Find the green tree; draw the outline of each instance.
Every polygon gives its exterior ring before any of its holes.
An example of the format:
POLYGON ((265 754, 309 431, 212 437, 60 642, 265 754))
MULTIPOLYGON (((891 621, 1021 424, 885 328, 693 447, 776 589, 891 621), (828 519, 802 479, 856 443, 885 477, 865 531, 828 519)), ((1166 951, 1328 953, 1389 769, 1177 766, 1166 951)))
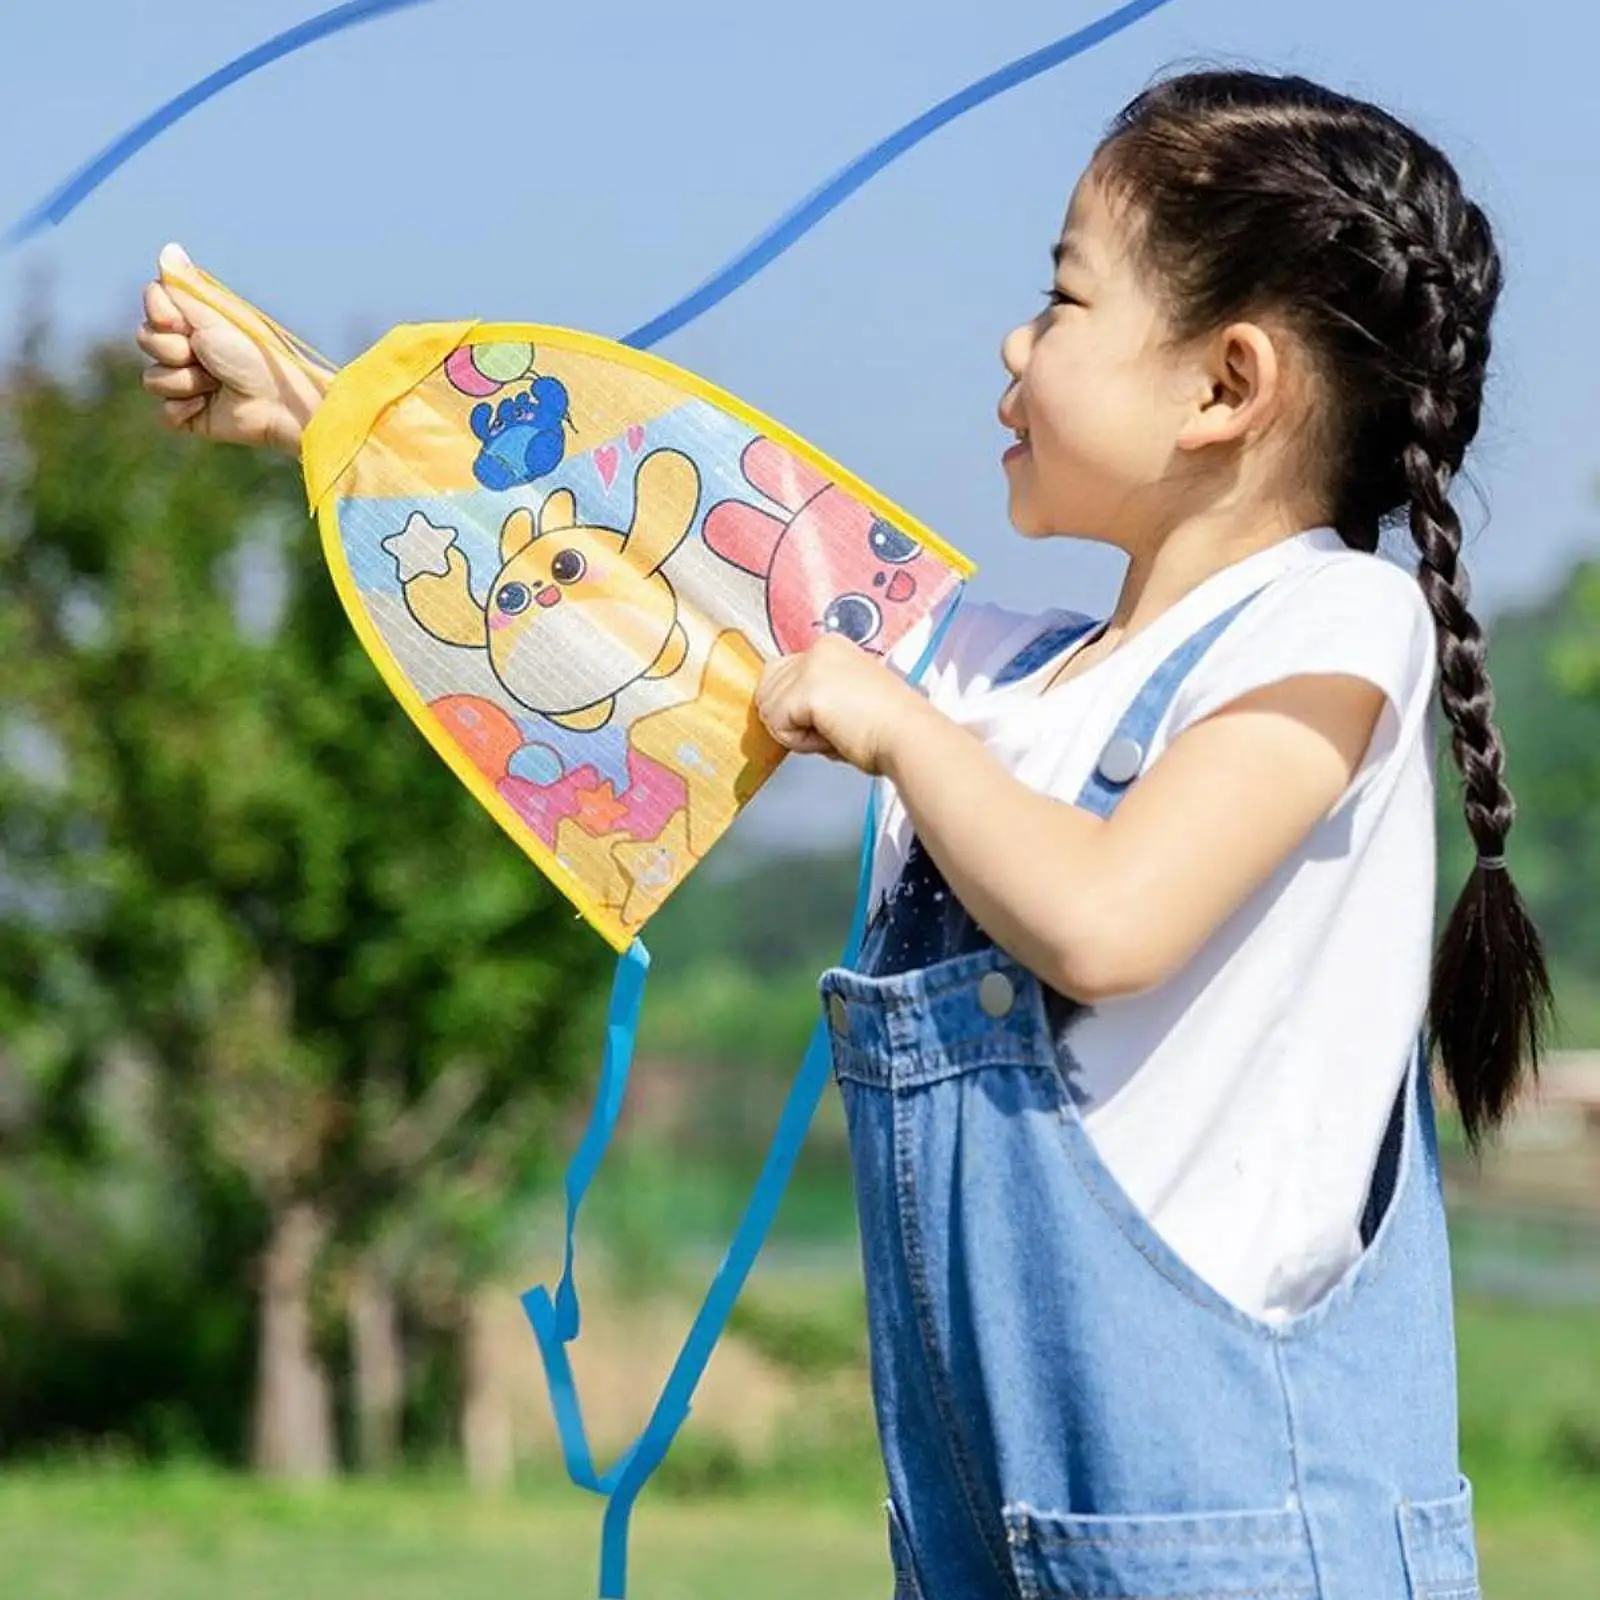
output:
POLYGON ((1600 700, 1600 560, 1579 566, 1571 580, 1571 626, 1557 642, 1554 663, 1560 678, 1571 691, 1590 700, 1600 700))
MULTIPOLYGON (((152 1121, 201 1228, 226 1226, 227 1293, 255 1295, 257 1362, 250 1454, 263 1470, 319 1476, 334 1463, 332 1415, 314 1288, 333 1245, 349 1264, 366 1331, 355 1350, 380 1352, 396 1289, 383 1247, 391 1221, 427 1195, 493 1171, 516 1182, 548 1143, 554 1104, 588 1058, 570 1049, 570 1023, 609 964, 609 953, 427 749, 366 659, 326 578, 293 466, 258 454, 175 439, 161 430, 130 355, 107 348, 69 382, 29 362, 10 385, 0 457, 0 839, 5 851, 0 918, 0 1002, 20 1041, 0 1066, 69 1131, 95 1076, 117 1052, 136 1060, 152 1086, 152 1121)), ((383 1383, 356 1383, 375 1405, 397 1404, 383 1383)), ((362 1434, 380 1453, 388 1423, 370 1418, 362 1434)))

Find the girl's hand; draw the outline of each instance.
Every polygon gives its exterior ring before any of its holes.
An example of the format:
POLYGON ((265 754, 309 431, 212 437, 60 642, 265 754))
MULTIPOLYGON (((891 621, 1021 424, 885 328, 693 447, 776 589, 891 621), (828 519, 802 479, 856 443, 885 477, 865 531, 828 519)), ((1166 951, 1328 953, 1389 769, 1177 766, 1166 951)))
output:
POLYGON ((238 318, 232 318, 166 279, 169 272, 179 277, 191 264, 178 246, 169 245, 161 254, 162 276, 147 284, 144 293, 145 320, 135 339, 152 361, 143 378, 145 390, 161 399, 163 419, 170 428, 221 441, 257 446, 267 445, 298 455, 302 431, 319 404, 333 376, 290 354, 282 342, 240 301, 238 318))
POLYGON ((847 763, 872 776, 884 773, 893 741, 901 736, 909 722, 927 712, 927 702, 878 658, 839 635, 824 635, 808 650, 779 659, 766 667, 755 699, 758 712, 773 738, 792 752, 820 754, 847 763))

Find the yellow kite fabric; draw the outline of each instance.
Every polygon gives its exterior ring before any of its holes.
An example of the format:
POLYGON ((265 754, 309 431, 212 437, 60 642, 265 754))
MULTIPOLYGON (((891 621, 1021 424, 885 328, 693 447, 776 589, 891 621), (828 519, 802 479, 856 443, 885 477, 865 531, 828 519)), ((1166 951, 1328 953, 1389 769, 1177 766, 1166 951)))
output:
MULTIPOLYGON (((612 946, 623 952, 776 768, 784 753, 760 724, 753 698, 764 664, 833 631, 883 655, 960 587, 972 565, 892 504, 788 431, 695 376, 658 358, 595 336, 534 324, 400 326, 338 374, 303 439, 302 464, 329 566, 352 623, 395 695, 474 794, 612 946)), ((267 321, 197 270, 183 288, 256 328, 267 321)))

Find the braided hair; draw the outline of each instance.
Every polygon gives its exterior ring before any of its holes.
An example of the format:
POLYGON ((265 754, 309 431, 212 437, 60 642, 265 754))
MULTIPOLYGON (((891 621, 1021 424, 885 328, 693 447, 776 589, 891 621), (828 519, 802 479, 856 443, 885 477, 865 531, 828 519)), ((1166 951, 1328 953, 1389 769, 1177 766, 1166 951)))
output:
POLYGON ((1473 1144, 1504 1118, 1525 1073, 1535 1071, 1551 993, 1540 939, 1503 861, 1514 814, 1481 628, 1470 609, 1460 522, 1449 493, 1478 427, 1502 269, 1489 224, 1441 152, 1388 112, 1296 77, 1207 70, 1166 79, 1133 100, 1113 122, 1092 170, 1132 207, 1144 264, 1170 300, 1177 336, 1193 337, 1242 316, 1272 311, 1290 326, 1309 354, 1321 398, 1316 433, 1334 525, 1350 547, 1375 552, 1385 526, 1405 520, 1416 547, 1418 578, 1436 623, 1440 703, 1462 779, 1466 819, 1479 860, 1454 909, 1434 959, 1429 1007, 1429 1034, 1473 1144))

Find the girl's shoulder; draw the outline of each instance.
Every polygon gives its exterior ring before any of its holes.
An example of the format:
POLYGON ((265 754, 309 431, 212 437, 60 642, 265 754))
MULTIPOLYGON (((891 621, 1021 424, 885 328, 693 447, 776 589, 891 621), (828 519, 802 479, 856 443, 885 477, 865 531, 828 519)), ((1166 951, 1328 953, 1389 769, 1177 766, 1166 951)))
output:
MULTIPOLYGON (((1087 615, 1061 608, 1032 612, 987 602, 962 601, 925 670, 924 681, 930 686, 964 693, 986 687, 1033 643, 1081 630, 1094 622, 1087 615)), ((934 619, 925 619, 890 654, 890 664, 908 673, 925 650, 934 619)))
POLYGON ((1288 569, 1281 584, 1282 602, 1306 608, 1336 605, 1356 595, 1382 604, 1392 611, 1408 612, 1421 619, 1430 615, 1414 566, 1396 560, 1382 552, 1368 552, 1348 547, 1335 534, 1323 533, 1320 537, 1297 540, 1299 560, 1288 569))
POLYGON ((1276 681, 1298 676, 1349 675, 1374 683, 1401 714, 1432 692, 1437 640, 1433 618, 1416 575, 1389 558, 1343 547, 1313 547, 1261 589, 1205 656, 1185 686, 1179 709, 1183 721, 1206 714, 1229 700, 1276 681))
POLYGON ((1401 666, 1431 660, 1435 637, 1434 619, 1415 571, 1381 554, 1355 550, 1341 545, 1313 547, 1303 562, 1264 590, 1245 633, 1285 638, 1310 658, 1328 654, 1369 656, 1401 666))

